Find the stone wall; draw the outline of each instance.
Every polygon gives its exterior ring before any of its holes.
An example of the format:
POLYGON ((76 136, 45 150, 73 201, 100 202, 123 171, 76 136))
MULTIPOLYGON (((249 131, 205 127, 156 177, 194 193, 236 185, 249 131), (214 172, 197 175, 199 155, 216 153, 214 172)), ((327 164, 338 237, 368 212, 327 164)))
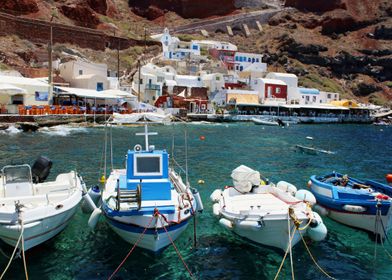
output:
MULTIPOLYGON (((53 33, 53 43, 68 43, 76 45, 83 48, 88 48, 96 50, 103 50, 106 48, 117 49, 118 47, 121 49, 126 49, 132 46, 140 45, 144 45, 144 41, 121 37, 116 37, 108 35, 103 32, 92 29, 67 25, 52 23, 53 33)), ((15 16, 0 12, 0 36, 12 35, 16 35, 23 39, 36 43, 48 44, 50 37, 50 23, 46 21, 28 19, 15 16)), ((158 43, 147 41, 147 46, 154 45, 158 43)))

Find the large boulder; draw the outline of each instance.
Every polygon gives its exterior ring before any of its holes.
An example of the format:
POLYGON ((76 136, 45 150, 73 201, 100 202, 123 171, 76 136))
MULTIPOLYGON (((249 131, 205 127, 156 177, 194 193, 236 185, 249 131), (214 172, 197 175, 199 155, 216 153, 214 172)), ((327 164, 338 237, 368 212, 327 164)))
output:
POLYGON ((1 0, 0 3, 0 9, 2 9, 6 11, 12 11, 18 15, 25 14, 35 13, 39 11, 39 8, 37 4, 36 0, 1 0))

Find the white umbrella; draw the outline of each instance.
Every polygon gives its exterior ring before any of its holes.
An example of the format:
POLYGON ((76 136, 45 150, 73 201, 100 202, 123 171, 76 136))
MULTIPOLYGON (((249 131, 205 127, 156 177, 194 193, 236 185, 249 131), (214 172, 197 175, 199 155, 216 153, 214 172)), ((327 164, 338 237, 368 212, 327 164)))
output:
POLYGON ((27 92, 26 90, 15 86, 10 84, 0 84, 0 93, 3 94, 13 95, 20 94, 27 94, 27 92))

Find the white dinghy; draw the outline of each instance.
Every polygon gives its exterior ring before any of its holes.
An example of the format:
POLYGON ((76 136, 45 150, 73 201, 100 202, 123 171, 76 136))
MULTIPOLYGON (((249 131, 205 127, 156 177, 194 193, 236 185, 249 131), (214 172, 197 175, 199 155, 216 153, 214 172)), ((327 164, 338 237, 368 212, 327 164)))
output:
POLYGON ((224 190, 217 189, 211 195, 211 199, 214 203, 213 208, 214 215, 220 218, 219 222, 224 227, 240 236, 260 244, 278 248, 285 251, 293 246, 301 240, 301 234, 307 236, 316 241, 322 241, 326 236, 327 230, 320 216, 311 210, 311 205, 315 203, 315 198, 311 193, 305 190, 301 190, 297 191, 296 187, 284 181, 279 182, 276 186, 266 180, 261 180, 259 172, 255 171, 248 167, 241 165, 232 172, 234 186, 226 186, 224 190))
POLYGON ((67 173, 59 174, 54 181, 44 182, 49 174, 52 162, 45 157, 40 157, 34 164, 32 168, 28 164, 18 165, 6 166, 1 169, 0 178, 0 238, 6 243, 14 247, 18 244, 18 248, 22 250, 22 243, 25 251, 46 241, 61 232, 67 225, 75 213, 80 202, 85 189, 85 185, 81 177, 74 171, 67 173), (21 238, 25 242, 19 242, 21 238))

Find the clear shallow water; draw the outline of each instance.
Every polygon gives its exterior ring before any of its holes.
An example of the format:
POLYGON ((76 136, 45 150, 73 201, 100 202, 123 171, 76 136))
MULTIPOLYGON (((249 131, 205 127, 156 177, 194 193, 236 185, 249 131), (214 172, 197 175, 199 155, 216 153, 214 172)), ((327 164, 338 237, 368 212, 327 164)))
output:
MULTIPOLYGON (((231 183, 230 172, 241 163, 258 170, 272 181, 285 180, 291 182, 300 188, 305 188, 310 175, 326 173, 335 170, 361 178, 371 178, 383 181, 385 174, 392 172, 392 127, 382 128, 364 125, 300 125, 287 128, 256 126, 252 124, 188 124, 189 142, 189 167, 191 184, 196 187, 198 179, 203 179, 206 183, 198 187, 204 202, 205 211, 198 219, 198 250, 191 250, 193 226, 189 226, 185 233, 175 242, 197 279, 273 279, 282 259, 282 254, 268 248, 250 245, 222 228, 212 214, 209 195, 215 189, 231 183), (337 151, 337 155, 309 155, 295 152, 294 144, 312 144, 305 136, 314 136, 313 144, 323 149, 337 151), (200 135, 206 136, 204 142, 199 139, 200 135)), ((87 226, 88 217, 79 210, 65 231, 50 241, 28 252, 27 259, 30 279, 107 279, 128 252, 131 246, 123 241, 102 221, 92 233, 87 226)), ((96 184, 101 172, 104 128, 73 128, 61 127, 51 130, 28 134, 11 131, 0 134, 0 166, 13 163, 31 163, 40 155, 46 155, 54 161, 51 178, 60 172, 65 172, 76 168, 83 176, 88 185, 96 184)), ((384 252, 381 246, 377 247, 378 257, 374 263, 374 244, 365 232, 348 228, 324 217, 329 233, 325 241, 311 244, 310 248, 321 266, 337 279, 391 279, 392 261, 384 252)), ((189 279, 173 248, 169 247, 161 255, 152 255, 142 250, 136 250, 127 261, 115 279, 189 279)), ((183 139, 184 124, 172 126, 156 126, 150 130, 159 132, 159 137, 151 136, 151 142, 158 148, 166 147, 171 151, 172 136, 175 135, 175 159, 184 164, 183 139)), ((134 136, 134 132, 140 132, 142 128, 113 128, 114 150, 114 167, 123 166, 125 151, 144 140, 140 137, 134 136)), ((296 279, 326 279, 313 264, 301 243, 293 249, 296 279)), ((24 279, 22 261, 16 260, 6 275, 6 279, 24 279)), ((281 274, 280 279, 291 279, 288 261, 281 274)), ((5 267, 7 259, 0 254, 0 270, 5 267)), ((2 244, 1 249, 10 255, 12 249, 2 244)), ((386 248, 392 252, 392 247, 387 244, 386 248)))

